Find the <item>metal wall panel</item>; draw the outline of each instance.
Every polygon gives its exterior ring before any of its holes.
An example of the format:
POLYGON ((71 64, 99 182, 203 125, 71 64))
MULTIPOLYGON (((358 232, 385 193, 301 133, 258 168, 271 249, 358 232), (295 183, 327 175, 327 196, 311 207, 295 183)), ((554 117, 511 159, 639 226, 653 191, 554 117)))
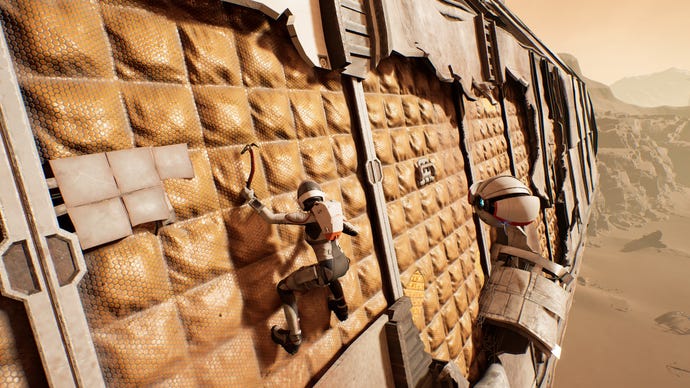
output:
POLYGON ((479 370, 478 355, 481 333, 477 325, 478 295, 484 282, 471 207, 467 201, 467 180, 460 144, 460 136, 450 84, 442 84, 422 61, 393 56, 381 62, 376 70, 364 82, 365 96, 378 157, 383 165, 383 185, 401 280, 405 294, 411 297, 413 304, 413 318, 420 331, 426 349, 435 359, 456 362, 463 374, 476 376, 479 370), (432 183, 421 186, 415 182, 415 163, 423 158, 429 159, 436 168, 436 178, 432 183))

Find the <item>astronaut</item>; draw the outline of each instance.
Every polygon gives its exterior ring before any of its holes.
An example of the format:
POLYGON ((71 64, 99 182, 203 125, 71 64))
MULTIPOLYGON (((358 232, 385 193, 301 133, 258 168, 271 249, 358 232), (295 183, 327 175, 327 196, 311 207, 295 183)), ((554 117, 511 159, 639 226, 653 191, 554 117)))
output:
POLYGON ((529 189, 518 179, 510 175, 500 175, 473 184, 469 189, 468 200, 482 221, 495 228, 499 234, 497 242, 527 250, 534 251, 538 249, 538 237, 535 227, 531 224, 538 216, 540 209, 540 199, 532 195, 529 189))
POLYGON ((347 272, 350 260, 345 255, 337 241, 342 232, 355 237, 358 233, 357 228, 344 219, 341 204, 335 201, 326 201, 326 196, 318 184, 312 181, 304 181, 298 186, 297 201, 303 211, 290 213, 274 213, 259 201, 252 190, 245 187, 241 193, 251 207, 268 223, 300 225, 305 226, 305 240, 313 249, 318 262, 312 265, 302 267, 289 275, 278 283, 277 290, 280 297, 288 328, 284 329, 273 326, 271 330, 272 340, 283 347, 288 353, 293 354, 297 352, 302 341, 296 299, 294 291, 305 291, 318 287, 328 286, 332 295, 328 301, 328 307, 341 322, 348 318, 348 310, 341 285, 338 279, 347 272))

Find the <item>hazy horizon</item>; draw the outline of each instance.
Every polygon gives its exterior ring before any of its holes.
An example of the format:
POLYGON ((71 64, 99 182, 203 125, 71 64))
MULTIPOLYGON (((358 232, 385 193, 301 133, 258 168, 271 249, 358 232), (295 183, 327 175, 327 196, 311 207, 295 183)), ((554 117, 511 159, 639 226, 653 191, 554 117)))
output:
POLYGON ((552 51, 571 54, 578 58, 584 77, 609 85, 623 78, 662 72, 671 68, 690 70, 690 50, 685 50, 685 37, 690 36, 690 24, 686 20, 690 12, 690 2, 678 2, 670 0, 651 2, 636 0, 623 3, 588 0, 574 2, 566 0, 505 0, 506 4, 552 51))

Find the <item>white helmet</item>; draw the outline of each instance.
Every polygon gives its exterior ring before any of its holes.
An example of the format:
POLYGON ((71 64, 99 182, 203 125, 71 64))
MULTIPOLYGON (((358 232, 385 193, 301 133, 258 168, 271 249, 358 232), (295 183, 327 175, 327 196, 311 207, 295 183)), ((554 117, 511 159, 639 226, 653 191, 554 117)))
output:
POLYGON ((297 200, 302 210, 310 210, 316 200, 324 201, 326 196, 317 183, 312 181, 304 181, 298 186, 297 196, 297 200), (308 200, 313 199, 310 201, 308 200))
POLYGON ((540 209, 540 201, 538 197, 532 196, 530 190, 518 179, 509 175, 502 175, 474 183, 469 189, 468 200, 474 207, 476 212, 483 221, 492 226, 499 227, 506 224, 514 226, 524 226, 534 221, 538 216, 540 209))

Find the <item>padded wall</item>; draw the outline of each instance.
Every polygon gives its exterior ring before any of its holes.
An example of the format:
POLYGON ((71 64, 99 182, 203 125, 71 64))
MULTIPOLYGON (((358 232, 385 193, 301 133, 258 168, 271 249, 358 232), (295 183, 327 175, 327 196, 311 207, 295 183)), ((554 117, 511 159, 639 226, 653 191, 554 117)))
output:
POLYGON ((435 359, 455 361, 465 375, 476 372, 481 333, 477 326, 478 298, 484 280, 481 268, 471 207, 467 202, 467 181, 460 145, 459 131, 449 85, 439 82, 433 71, 422 61, 393 56, 381 62, 378 67, 364 82, 366 102, 378 157, 383 165, 383 186, 402 284, 405 292, 413 301, 413 316, 426 349, 435 359), (415 181, 415 162, 423 157, 428 158, 437 169, 436 181, 420 188, 415 181))
POLYGON ((41 158, 50 159, 133 147, 188 143, 195 174, 192 180, 165 180, 165 187, 179 221, 157 230, 153 223, 136 227, 134 236, 84 252, 89 272, 79 287, 105 380, 110 386, 173 385, 200 386, 304 386, 328 364, 339 351, 385 308, 378 262, 373 251, 364 193, 356 173, 356 152, 350 130, 350 118, 338 75, 318 72, 299 59, 282 21, 273 22, 260 13, 211 1, 66 0, 60 1, 0 1, 6 33, 41 158), (301 227, 267 225, 237 196, 249 172, 249 154, 239 155, 244 144, 252 142, 259 144, 256 175, 252 186, 264 203, 277 211, 296 211, 295 191, 302 178, 317 180, 331 199, 342 201, 346 216, 362 230, 358 238, 342 237, 343 249, 353 262, 342 282, 350 309, 350 318, 341 324, 326 308, 326 288, 298 296, 305 341, 297 356, 290 356, 270 340, 270 326, 285 324, 275 285, 293 270, 316 261, 310 248, 303 242, 301 227))

